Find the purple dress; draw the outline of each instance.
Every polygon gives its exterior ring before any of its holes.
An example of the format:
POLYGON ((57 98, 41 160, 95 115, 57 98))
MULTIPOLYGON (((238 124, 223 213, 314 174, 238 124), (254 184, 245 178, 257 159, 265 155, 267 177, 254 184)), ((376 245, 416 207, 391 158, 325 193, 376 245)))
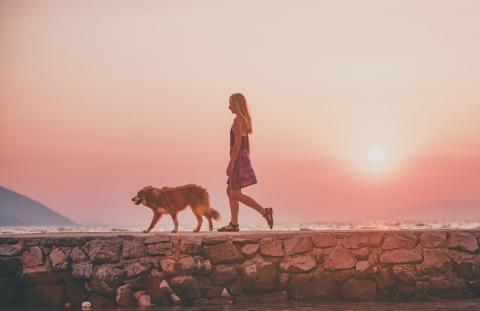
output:
MULTIPOLYGON (((247 136, 242 136, 240 148, 239 153, 234 164, 233 172, 232 176, 228 176, 227 183, 233 189, 243 188, 258 183, 249 157, 250 150, 249 149, 249 144, 248 133, 247 136)), ((230 133, 230 154, 232 153, 235 142, 235 135, 233 130, 231 128, 230 133)))

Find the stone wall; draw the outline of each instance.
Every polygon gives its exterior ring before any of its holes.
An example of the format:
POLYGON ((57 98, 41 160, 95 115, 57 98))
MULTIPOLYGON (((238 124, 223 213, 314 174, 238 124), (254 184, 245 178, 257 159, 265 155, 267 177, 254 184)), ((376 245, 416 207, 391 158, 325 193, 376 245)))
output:
POLYGON ((64 234, 0 237, 0 305, 63 305, 67 302, 76 307, 84 300, 91 301, 95 307, 111 307, 119 305, 152 303, 158 305, 181 304, 268 303, 289 300, 410 301, 420 301, 442 299, 469 299, 480 295, 480 281, 479 230, 433 230, 427 231, 322 231, 221 233, 175 234, 167 233, 120 235, 111 233, 99 234, 64 234))

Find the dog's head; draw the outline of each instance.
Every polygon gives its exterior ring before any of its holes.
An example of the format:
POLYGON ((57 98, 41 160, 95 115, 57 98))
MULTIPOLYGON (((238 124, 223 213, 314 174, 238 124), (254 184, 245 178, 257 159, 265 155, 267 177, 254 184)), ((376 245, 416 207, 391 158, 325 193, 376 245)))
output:
POLYGON ((147 186, 142 189, 138 192, 136 196, 131 199, 135 204, 136 205, 142 204, 144 205, 149 206, 155 203, 156 199, 156 193, 153 191, 156 189, 151 186, 147 186))

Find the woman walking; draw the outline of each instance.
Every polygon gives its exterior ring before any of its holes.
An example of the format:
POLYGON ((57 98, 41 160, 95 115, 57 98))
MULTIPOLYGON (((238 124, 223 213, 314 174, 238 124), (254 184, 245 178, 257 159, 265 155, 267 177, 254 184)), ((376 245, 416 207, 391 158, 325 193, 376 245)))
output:
POLYGON ((230 160, 226 172, 228 177, 227 182, 227 192, 231 213, 231 220, 228 225, 218 229, 218 231, 239 231, 238 214, 240 202, 258 211, 266 220, 270 228, 273 229, 273 212, 272 208, 264 208, 252 198, 242 193, 241 189, 257 183, 257 180, 249 158, 250 150, 248 135, 252 133, 252 122, 245 97, 240 93, 235 93, 230 96, 229 101, 229 108, 235 116, 230 132, 230 160))

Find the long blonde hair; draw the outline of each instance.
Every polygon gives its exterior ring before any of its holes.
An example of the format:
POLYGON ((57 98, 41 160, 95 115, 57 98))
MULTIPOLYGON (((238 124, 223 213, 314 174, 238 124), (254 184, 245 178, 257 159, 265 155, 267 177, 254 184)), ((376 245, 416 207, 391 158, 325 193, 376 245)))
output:
POLYGON ((251 116, 248 107, 247 102, 243 94, 239 93, 235 93, 230 96, 230 101, 236 106, 237 114, 244 120, 248 134, 250 134, 253 132, 252 125, 251 116))

